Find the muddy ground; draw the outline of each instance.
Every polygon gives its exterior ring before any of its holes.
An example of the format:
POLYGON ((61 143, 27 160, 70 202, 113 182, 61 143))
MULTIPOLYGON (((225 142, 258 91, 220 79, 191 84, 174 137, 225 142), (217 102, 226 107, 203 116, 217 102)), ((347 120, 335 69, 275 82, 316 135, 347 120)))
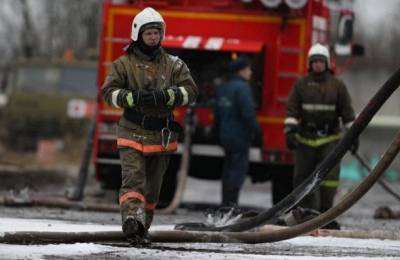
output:
MULTIPOLYGON (((340 243, 325 241, 329 246, 319 246, 312 241, 308 243, 303 240, 297 243, 285 241, 274 243, 250 245, 240 244, 183 244, 163 243, 153 244, 151 248, 130 250, 126 244, 112 244, 112 251, 84 255, 66 256, 58 259, 163 259, 167 257, 171 259, 183 259, 187 258, 200 259, 240 259, 244 257, 252 259, 293 259, 288 257, 301 257, 296 259, 303 259, 325 257, 333 257, 339 259, 346 257, 374 257, 378 259, 389 257, 396 259, 400 254, 400 242, 393 250, 383 247, 347 247, 340 243), (265 258, 269 255, 279 256, 284 258, 265 258)), ((73 167, 61 170, 21 169, 3 166, 0 170, 0 195, 7 195, 12 190, 19 190, 28 187, 31 194, 49 197, 64 197, 66 192, 74 183, 77 169, 73 167)), ((344 229, 377 230, 400 230, 400 220, 377 220, 373 218, 374 212, 379 206, 388 206, 395 210, 400 211, 400 202, 389 195, 380 186, 376 185, 353 207, 337 219, 344 229)), ((120 225, 120 217, 118 212, 107 213, 103 212, 89 212, 85 211, 38 207, 8 207, 0 206, 0 218, 50 219, 71 221, 79 223, 95 223, 105 225, 120 225)), ((184 196, 184 202, 186 206, 195 203, 207 203, 211 206, 219 205, 220 197, 220 183, 216 181, 205 181, 190 178, 184 196)), ((240 198, 240 204, 251 207, 266 208, 271 207, 270 184, 266 183, 257 185, 246 182, 240 198)), ((184 222, 205 221, 205 212, 186 208, 179 208, 174 215, 157 215, 154 221, 154 226, 176 224, 184 222)), ((102 192, 92 176, 85 191, 85 201, 116 204, 117 196, 113 191, 102 192)), ((357 183, 342 183, 336 199, 339 199, 354 187, 357 183)), ((390 183, 395 190, 400 191, 400 183, 390 183)))

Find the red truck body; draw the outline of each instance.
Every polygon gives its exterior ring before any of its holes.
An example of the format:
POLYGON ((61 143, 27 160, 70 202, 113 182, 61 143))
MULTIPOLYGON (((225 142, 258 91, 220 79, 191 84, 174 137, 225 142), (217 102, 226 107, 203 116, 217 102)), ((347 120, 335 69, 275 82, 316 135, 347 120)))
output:
MULTIPOLYGON (((274 201, 277 201, 290 190, 293 159, 291 152, 287 150, 283 132, 283 125, 286 109, 287 96, 294 82, 307 71, 307 51, 314 42, 329 43, 330 11, 321 0, 309 0, 302 8, 292 9, 283 2, 277 8, 267 8, 261 1, 209 0, 200 1, 190 0, 160 0, 156 1, 136 1, 132 4, 116 4, 106 0, 103 6, 103 16, 99 70, 99 89, 96 133, 94 141, 96 174, 105 187, 118 186, 120 171, 115 139, 116 124, 122 112, 108 106, 101 97, 101 88, 111 62, 123 54, 123 49, 130 41, 131 24, 134 16, 145 7, 150 6, 160 12, 166 23, 166 36, 161 45, 169 52, 177 55, 187 63, 200 90, 199 100, 194 108, 194 116, 197 128, 193 135, 191 175, 202 178, 216 179, 220 176, 223 154, 222 150, 216 143, 212 129, 213 121, 213 113, 214 91, 222 79, 228 63, 235 56, 245 54, 253 61, 254 76, 251 84, 257 106, 257 119, 263 130, 264 139, 261 147, 252 147, 250 155, 251 166, 250 173, 254 181, 274 180, 274 201)), ((179 163, 179 151, 172 160, 169 172, 175 172, 179 163)), ((174 111, 176 120, 182 122, 186 108, 179 108, 174 111)))

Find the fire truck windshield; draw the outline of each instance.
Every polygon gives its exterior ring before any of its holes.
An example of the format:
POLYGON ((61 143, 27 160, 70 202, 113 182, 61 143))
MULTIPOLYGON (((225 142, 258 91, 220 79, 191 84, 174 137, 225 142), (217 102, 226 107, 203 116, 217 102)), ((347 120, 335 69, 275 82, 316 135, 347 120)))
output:
POLYGON ((253 75, 250 84, 257 108, 261 105, 261 97, 263 82, 263 70, 264 66, 263 57, 264 57, 263 53, 242 53, 225 51, 223 52, 212 51, 175 48, 168 48, 167 52, 173 55, 180 57, 188 66, 195 81, 199 88, 200 92, 197 102, 197 106, 204 107, 213 107, 215 100, 215 89, 229 76, 228 65, 234 56, 245 55, 251 60, 252 64, 253 75))

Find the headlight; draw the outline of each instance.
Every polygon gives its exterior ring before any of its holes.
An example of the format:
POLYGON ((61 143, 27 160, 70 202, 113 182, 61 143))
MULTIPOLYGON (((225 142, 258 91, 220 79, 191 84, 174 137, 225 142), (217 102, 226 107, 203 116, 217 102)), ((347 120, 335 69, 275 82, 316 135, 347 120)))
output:
POLYGON ((285 0, 285 2, 290 8, 295 9, 300 9, 304 7, 306 5, 307 1, 308 0, 285 0))
POLYGON ((282 2, 282 0, 261 0, 262 3, 265 7, 270 8, 275 8, 279 6, 282 2))

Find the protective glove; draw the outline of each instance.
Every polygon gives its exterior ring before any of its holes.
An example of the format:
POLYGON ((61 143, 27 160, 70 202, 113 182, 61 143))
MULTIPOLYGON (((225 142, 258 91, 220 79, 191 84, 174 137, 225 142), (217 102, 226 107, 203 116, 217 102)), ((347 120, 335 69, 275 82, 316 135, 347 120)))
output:
POLYGON ((143 90, 142 93, 142 104, 145 106, 150 106, 155 107, 163 105, 165 105, 166 101, 166 97, 163 91, 161 90, 150 90, 152 91, 143 90))
POLYGON ((296 137, 295 133, 290 133, 286 134, 286 140, 287 146, 290 150, 294 150, 298 148, 299 143, 296 137))
POLYGON ((148 91, 144 90, 142 92, 142 101, 143 105, 148 106, 152 106, 156 107, 159 106, 163 106, 172 107, 176 105, 182 104, 183 96, 181 91, 177 87, 173 86, 168 88, 160 90, 159 89, 155 90, 148 91))
POLYGON ((127 108, 132 108, 140 104, 141 96, 141 91, 137 90, 131 90, 133 91, 127 90, 121 90, 120 94, 118 96, 119 100, 118 102, 122 107, 127 108))
POLYGON ((167 98, 166 101, 166 106, 168 107, 172 107, 177 105, 181 105, 183 102, 183 95, 181 90, 176 86, 172 86, 163 90, 167 98))
POLYGON ((285 133, 287 146, 290 150, 294 150, 298 147, 299 143, 296 137, 296 134, 298 129, 297 125, 291 124, 287 124, 286 126, 285 124, 284 133, 285 133))
POLYGON ((353 155, 357 153, 359 146, 359 139, 356 139, 351 146, 350 149, 351 154, 353 154, 353 155))

